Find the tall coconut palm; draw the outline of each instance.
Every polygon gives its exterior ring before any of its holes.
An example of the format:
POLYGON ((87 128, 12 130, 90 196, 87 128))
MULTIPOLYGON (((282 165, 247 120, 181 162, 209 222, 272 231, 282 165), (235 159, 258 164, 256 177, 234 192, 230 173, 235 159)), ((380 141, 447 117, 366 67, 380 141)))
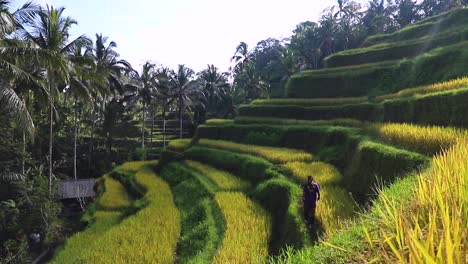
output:
POLYGON ((128 91, 126 91, 125 97, 128 101, 130 105, 134 105, 138 102, 141 102, 143 107, 142 110, 142 137, 141 148, 144 149, 145 147, 145 127, 146 115, 147 107, 151 105, 152 101, 157 90, 156 85, 156 73, 155 71, 156 65, 149 62, 146 62, 143 66, 141 73, 134 72, 130 82, 125 85, 128 91))
POLYGON ((111 95, 122 94, 124 89, 123 76, 124 73, 131 71, 132 67, 128 61, 119 59, 119 54, 114 50, 117 48, 117 44, 113 41, 108 42, 108 38, 103 36, 102 34, 96 34, 96 38, 92 46, 87 49, 84 56, 92 57, 95 64, 95 77, 99 80, 91 82, 93 97, 92 111, 91 115, 92 119, 91 136, 89 144, 88 163, 88 174, 90 174, 94 141, 94 136, 96 121, 99 117, 96 115, 104 115, 104 108, 111 95))
POLYGON ((225 93, 225 88, 229 85, 227 78, 228 74, 224 72, 219 72, 217 67, 213 65, 207 65, 207 68, 200 72, 198 75, 203 85, 203 90, 206 96, 207 105, 206 107, 208 112, 210 112, 216 116, 216 102, 218 102, 225 93))
POLYGON ((179 138, 183 138, 183 116, 187 108, 190 108, 193 102, 193 97, 198 94, 202 94, 203 93, 200 88, 200 83, 196 80, 194 80, 194 71, 184 65, 179 65, 177 72, 175 72, 171 79, 171 81, 173 88, 173 94, 176 99, 178 103, 179 115, 179 138))
POLYGON ((47 63, 46 68, 46 75, 48 91, 50 95, 50 116, 49 139, 49 194, 52 190, 53 160, 53 132, 54 110, 54 103, 58 90, 59 85, 69 84, 70 78, 71 67, 73 67, 72 58, 72 52, 79 46, 90 45, 90 40, 83 35, 71 41, 69 32, 72 26, 78 23, 70 17, 65 17, 63 13, 66 8, 54 8, 52 5, 45 8, 41 8, 39 13, 29 20, 28 27, 24 27, 21 31, 22 36, 26 39, 34 43, 36 47, 54 53, 56 57, 54 62, 47 63))
POLYGON ((166 146, 166 114, 170 107, 173 103, 176 98, 175 98, 174 94, 174 90, 172 86, 171 77, 175 73, 167 67, 163 67, 156 70, 156 78, 157 82, 156 84, 158 91, 156 94, 156 98, 160 106, 162 111, 163 127, 163 148, 167 147, 166 146))

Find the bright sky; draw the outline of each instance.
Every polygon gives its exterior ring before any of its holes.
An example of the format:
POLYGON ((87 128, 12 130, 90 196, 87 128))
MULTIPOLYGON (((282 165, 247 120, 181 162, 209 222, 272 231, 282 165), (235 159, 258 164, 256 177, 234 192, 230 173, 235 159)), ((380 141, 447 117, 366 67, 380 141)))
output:
MULTIPOLYGON (((178 64, 185 64, 196 71, 204 69, 207 64, 213 64, 222 70, 227 70, 236 47, 242 40, 252 48, 261 40, 271 37, 278 39, 291 36, 297 24, 304 21, 317 21, 320 13, 327 7, 335 4, 336 0, 228 0, 93 0, 70 1, 66 0, 36 0, 35 3, 48 4, 57 7, 66 6, 66 14, 79 22, 72 31, 73 36, 84 34, 94 38, 95 33, 102 33, 118 44, 117 50, 123 59, 128 60, 137 70, 147 60, 175 69, 178 64)), ((14 2, 24 3, 27 0, 14 2)))

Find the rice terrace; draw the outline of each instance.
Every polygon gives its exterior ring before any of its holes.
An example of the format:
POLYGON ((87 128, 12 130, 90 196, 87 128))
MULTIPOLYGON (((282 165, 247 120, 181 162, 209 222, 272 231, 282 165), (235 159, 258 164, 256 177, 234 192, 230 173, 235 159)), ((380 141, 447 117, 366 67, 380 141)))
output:
POLYGON ((121 1, 8 1, 0 1, 0 264, 19 263, 280 263, 468 263, 468 0, 341 0, 273 2, 264 0, 254 1, 121 1))

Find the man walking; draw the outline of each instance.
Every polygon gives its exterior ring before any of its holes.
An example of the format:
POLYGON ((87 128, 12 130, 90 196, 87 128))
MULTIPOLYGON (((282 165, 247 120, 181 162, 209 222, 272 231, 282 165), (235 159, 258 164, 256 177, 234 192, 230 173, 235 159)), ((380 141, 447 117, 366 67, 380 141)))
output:
POLYGON ((317 201, 320 200, 320 188, 319 184, 315 182, 312 176, 308 176, 307 181, 308 182, 304 184, 303 189, 303 200, 302 198, 303 203, 304 217, 306 221, 309 225, 310 228, 315 222, 315 213, 317 201))

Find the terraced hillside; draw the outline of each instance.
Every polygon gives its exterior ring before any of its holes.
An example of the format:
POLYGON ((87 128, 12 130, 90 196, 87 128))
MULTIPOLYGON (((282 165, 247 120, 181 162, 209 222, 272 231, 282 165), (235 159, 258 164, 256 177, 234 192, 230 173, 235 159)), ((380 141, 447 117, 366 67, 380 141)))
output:
MULTIPOLYGON (((305 72, 291 78, 287 93, 291 98, 255 101, 241 108, 239 116, 232 120, 210 120, 198 127, 193 139, 172 140, 157 162, 128 163, 117 168, 108 176, 103 177, 105 187, 90 214, 94 220, 89 228, 71 238, 54 259, 57 263, 64 260, 111 262, 206 263, 466 263, 468 212, 466 194, 468 183, 468 106, 468 86, 466 62, 466 42, 455 41, 452 45, 434 49, 407 60, 397 61, 384 55, 376 62, 305 72), (312 174, 321 186, 322 197, 317 206, 316 225, 308 226, 302 217, 301 185, 312 174)), ((468 12, 462 9, 423 21, 391 35, 372 37, 365 42, 367 47, 347 54, 369 53, 374 45, 391 48, 393 44, 409 38, 416 42, 429 37, 436 39, 457 30, 446 25, 452 23, 463 29, 468 12), (436 36, 434 28, 442 32, 436 36)))

